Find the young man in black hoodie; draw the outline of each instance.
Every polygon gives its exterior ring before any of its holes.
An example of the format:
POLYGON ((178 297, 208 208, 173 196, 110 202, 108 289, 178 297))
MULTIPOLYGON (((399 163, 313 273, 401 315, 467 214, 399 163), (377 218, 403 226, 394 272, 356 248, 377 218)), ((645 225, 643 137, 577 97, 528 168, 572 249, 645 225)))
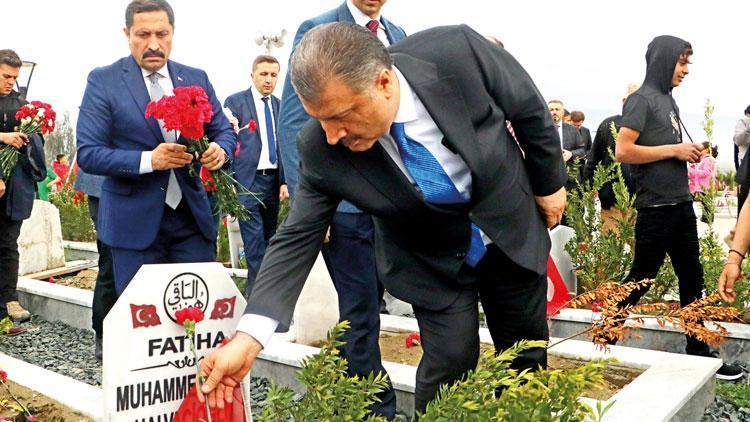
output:
MULTIPOLYGON (((628 280, 638 280, 654 278, 668 253, 679 280, 680 302, 684 306, 702 297, 703 283, 703 271, 699 258, 699 246, 695 213, 692 206, 693 199, 688 188, 687 162, 697 162, 706 153, 701 144, 683 143, 679 110, 671 94, 674 87, 678 87, 688 73, 692 48, 689 42, 671 36, 658 36, 650 43, 646 54, 647 66, 646 78, 641 87, 625 101, 615 156, 620 162, 632 164, 636 190, 635 206, 638 212, 635 231, 635 254, 628 280)), ((712 353, 707 344, 687 335, 686 353, 693 355, 718 357, 717 353, 712 353)), ((725 363, 716 374, 719 379, 739 379, 742 375, 742 369, 725 363)), ((648 289, 641 289, 633 292, 622 305, 635 305, 648 289)))

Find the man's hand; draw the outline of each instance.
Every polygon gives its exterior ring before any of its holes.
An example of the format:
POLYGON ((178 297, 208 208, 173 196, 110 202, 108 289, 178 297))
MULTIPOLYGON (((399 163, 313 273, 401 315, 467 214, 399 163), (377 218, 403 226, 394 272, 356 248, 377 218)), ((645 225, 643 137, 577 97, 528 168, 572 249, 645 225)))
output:
POLYGON ((560 223, 566 205, 567 197, 565 188, 561 187, 557 192, 547 196, 535 196, 535 200, 538 206, 540 212, 545 219, 548 228, 552 227, 560 223))
POLYGON ((279 195, 279 201, 283 201, 289 198, 289 195, 288 188, 287 184, 282 184, 281 186, 280 184, 279 195))
POLYGON ((238 386, 253 364, 255 359, 262 349, 262 345, 251 336, 243 332, 238 331, 234 338, 227 344, 213 351, 202 360, 200 365, 201 373, 208 378, 198 392, 198 397, 201 403, 205 400, 204 394, 208 394, 208 402, 210 407, 224 408, 225 403, 232 403, 233 397, 233 389, 238 386))
POLYGON ((731 303, 735 301, 736 297, 736 293, 734 289, 735 282, 742 277, 740 266, 737 264, 731 263, 735 261, 728 261, 723 270, 720 276, 717 289, 722 299, 731 303))
POLYGON ((572 158, 572 154, 570 151, 566 150, 563 149, 563 158, 565 162, 567 162, 572 158))
POLYGON ((693 143, 682 143, 671 146, 673 147, 673 157, 679 160, 688 162, 693 163, 700 161, 702 154, 703 149, 702 145, 693 143))
POLYGON ((28 143, 28 137, 26 134, 19 132, 9 132, 5 133, 0 133, 0 141, 4 144, 9 145, 17 149, 19 149, 27 143, 28 143))
POLYGON ((223 149, 215 142, 211 142, 208 148, 202 155, 200 159, 201 164, 208 170, 213 171, 220 169, 224 164, 226 159, 226 155, 223 149))
POLYGON ((166 170, 175 169, 183 167, 191 162, 193 158, 190 154, 186 152, 187 148, 186 146, 174 143, 161 143, 153 150, 151 158, 152 169, 155 171, 158 170, 166 170))
POLYGON ((330 224, 327 229, 326 234, 324 238, 324 243, 328 243, 330 242, 331 230, 330 224))
POLYGON ((1 199, 4 195, 6 190, 6 186, 4 180, 2 179, 0 179, 0 197, 1 199))

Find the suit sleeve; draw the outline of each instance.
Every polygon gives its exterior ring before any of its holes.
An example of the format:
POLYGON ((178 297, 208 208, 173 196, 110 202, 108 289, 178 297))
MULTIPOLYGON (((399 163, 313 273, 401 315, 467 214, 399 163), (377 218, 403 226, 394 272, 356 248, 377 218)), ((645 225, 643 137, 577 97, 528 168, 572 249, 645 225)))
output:
POLYGON ((140 163, 142 151, 127 150, 114 148, 111 143, 113 117, 107 93, 106 85, 102 79, 101 74, 95 70, 89 74, 86 87, 80 109, 76 128, 77 152, 77 161, 80 167, 88 173, 93 174, 120 177, 135 178, 139 176, 140 163))
POLYGON ((229 168, 233 159, 237 140, 231 124, 223 112, 221 105, 209 80, 207 75, 204 74, 205 80, 206 92, 212 105, 213 115, 211 121, 208 123, 206 133, 210 141, 215 142, 225 151, 227 159, 224 168, 229 168))
POLYGON ((271 240, 257 276, 256 282, 244 313, 261 315, 279 321, 278 331, 288 331, 298 297, 321 248, 325 234, 340 200, 316 189, 303 173, 299 184, 299 188, 288 217, 271 240))
POLYGON ((584 173, 584 180, 592 180, 597 165, 603 162, 609 143, 608 138, 609 128, 607 124, 610 121, 606 120, 598 128, 593 142, 592 147, 586 162, 584 173))
POLYGON ((577 158, 583 158, 586 152, 586 148, 585 141, 582 136, 578 130, 572 130, 571 132, 574 136, 574 148, 570 151, 572 155, 571 159, 575 160, 577 158))
POLYGON ((546 103, 531 78, 517 61, 505 50, 489 42, 479 34, 467 27, 463 27, 469 46, 478 64, 488 92, 504 112, 507 120, 511 122, 519 143, 525 154, 525 163, 534 195, 545 196, 554 193, 564 186, 567 179, 567 175, 561 153, 559 137, 551 119, 546 103))

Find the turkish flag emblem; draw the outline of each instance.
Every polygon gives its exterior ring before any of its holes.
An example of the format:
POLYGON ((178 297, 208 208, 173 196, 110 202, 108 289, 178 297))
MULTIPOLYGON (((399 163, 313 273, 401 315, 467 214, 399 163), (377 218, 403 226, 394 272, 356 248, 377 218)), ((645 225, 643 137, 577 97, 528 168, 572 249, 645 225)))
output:
POLYGON ((212 311, 210 317, 211 320, 216 320, 229 318, 233 318, 235 308, 236 296, 230 297, 232 298, 218 299, 216 300, 212 311))
POLYGON ((548 290, 547 293, 547 318, 558 313, 560 309, 564 308, 570 297, 570 295, 553 259, 550 255, 548 258, 547 271, 548 290))
POLYGON ((138 305, 130 304, 133 328, 157 326, 161 324, 155 305, 138 305))

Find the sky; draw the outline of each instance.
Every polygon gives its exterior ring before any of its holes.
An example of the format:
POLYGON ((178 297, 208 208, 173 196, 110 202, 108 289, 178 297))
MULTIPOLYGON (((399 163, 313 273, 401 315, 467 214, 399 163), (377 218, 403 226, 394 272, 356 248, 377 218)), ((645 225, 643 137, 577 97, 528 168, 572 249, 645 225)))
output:
MULTIPOLYGON (((546 1, 430 0, 388 0, 382 11, 383 16, 404 28, 408 35, 438 25, 468 24, 480 33, 498 37, 525 68, 547 100, 561 99, 569 110, 581 110, 587 115, 586 126, 594 130, 603 118, 620 112, 622 96, 629 82, 641 82, 645 73, 645 51, 650 40, 656 35, 671 34, 691 42, 694 52, 690 74, 674 94, 689 132, 696 142, 706 139, 701 127, 704 105, 708 97, 715 106, 714 142, 719 145, 719 162, 730 162, 734 126, 750 102, 750 55, 747 48, 747 23, 750 16, 750 1, 694 1, 670 2, 654 0, 613 1, 609 0, 546 1)), ((0 26, 0 48, 13 48, 24 59, 38 63, 31 82, 28 98, 49 102, 60 112, 69 111, 74 122, 88 75, 93 68, 109 64, 130 53, 122 30, 127 0, 36 0, 34 14, 23 11, 22 1, 3 6, 5 16, 24 16, 17 20, 5 18, 0 26)), ((273 51, 282 63, 282 74, 275 93, 280 97, 293 36, 301 22, 340 5, 343 0, 214 0, 208 1, 172 0, 175 16, 175 34, 171 59, 206 70, 221 101, 233 93, 248 88, 252 59, 264 50, 253 41, 261 34, 287 32, 286 45, 273 51)))

